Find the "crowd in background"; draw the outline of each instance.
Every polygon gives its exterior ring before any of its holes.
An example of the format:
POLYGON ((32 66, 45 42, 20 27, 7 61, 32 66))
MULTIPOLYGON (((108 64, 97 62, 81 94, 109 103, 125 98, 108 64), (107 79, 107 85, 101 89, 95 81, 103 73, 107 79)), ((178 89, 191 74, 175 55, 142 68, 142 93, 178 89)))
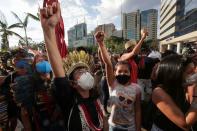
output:
POLYGON ((197 92, 196 88, 197 84, 197 50, 190 48, 189 52, 185 51, 183 55, 178 54, 172 50, 167 50, 162 54, 155 48, 142 48, 143 43, 149 33, 145 30, 141 31, 141 37, 140 41, 129 41, 125 43, 125 50, 120 54, 115 54, 105 47, 103 32, 96 32, 95 37, 98 44, 98 52, 95 53, 89 52, 84 48, 78 48, 69 54, 63 62, 59 54, 55 39, 54 28, 59 19, 60 10, 58 2, 54 4, 41 10, 41 22, 45 38, 47 53, 40 52, 33 55, 24 49, 19 49, 8 57, 10 53, 2 55, 0 68, 1 76, 0 89, 0 130, 7 131, 18 131, 22 130, 27 131, 106 131, 139 131, 143 130, 162 131, 197 130, 196 126, 197 114, 197 92))

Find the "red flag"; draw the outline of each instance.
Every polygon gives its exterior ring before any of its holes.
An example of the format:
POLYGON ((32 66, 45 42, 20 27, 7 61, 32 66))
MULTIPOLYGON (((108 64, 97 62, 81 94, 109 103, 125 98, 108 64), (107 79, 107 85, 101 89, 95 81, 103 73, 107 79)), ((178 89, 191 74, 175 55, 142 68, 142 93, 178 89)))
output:
MULTIPOLYGON (((64 24, 62 16, 61 17, 61 18, 59 22, 56 26, 55 30, 56 36, 57 45, 61 56, 62 58, 66 57, 67 51, 66 42, 65 44, 64 35, 65 35, 64 30, 64 24)), ((43 7, 46 7, 48 5, 52 5, 53 2, 58 2, 58 0, 44 0, 43 5, 43 7)))

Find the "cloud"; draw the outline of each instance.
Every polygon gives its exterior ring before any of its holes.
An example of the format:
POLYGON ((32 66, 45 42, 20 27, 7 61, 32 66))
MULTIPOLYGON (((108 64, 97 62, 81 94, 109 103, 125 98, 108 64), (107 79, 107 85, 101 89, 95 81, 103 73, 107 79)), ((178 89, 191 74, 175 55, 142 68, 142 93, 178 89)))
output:
POLYGON ((97 17, 97 21, 98 19, 99 24, 108 23, 116 21, 120 20, 119 21, 116 26, 119 28, 120 28, 120 23, 121 23, 120 19, 121 15, 121 10, 122 8, 122 12, 126 12, 127 13, 135 11, 138 9, 143 10, 155 8, 155 9, 159 9, 160 4, 160 0, 150 0, 146 1, 142 0, 101 0, 101 2, 94 6, 92 8, 97 10, 98 14, 97 17))
MULTIPOLYGON (((8 23, 8 25, 14 24, 14 23, 18 22, 11 12, 12 11, 16 13, 21 19, 23 21, 26 15, 26 14, 24 13, 29 12, 33 14, 36 14, 38 11, 38 5, 32 2, 34 1, 32 0, 17 0, 17 3, 16 0, 4 0, 6 1, 2 1, 0 7, 1 10, 4 14, 8 23), (32 3, 30 6, 31 1, 32 3)), ((33 41, 34 39, 38 41, 44 40, 43 39, 42 30, 39 22, 35 22, 35 21, 31 19, 29 22, 28 26, 27 31, 28 36, 32 37, 33 41), (33 31, 36 30, 41 33, 33 33, 33 31), (35 29, 33 30, 32 29, 33 27, 35 29)), ((19 38, 12 36, 10 37, 9 38, 11 46, 16 45, 17 41, 18 43, 19 38)), ((17 32, 19 34, 24 37, 24 31, 20 29, 14 29, 13 31, 17 32)))
POLYGON ((120 17, 121 12, 120 10, 121 4, 121 0, 101 0, 101 2, 91 8, 97 10, 98 14, 97 13, 96 19, 98 22, 100 24, 113 22, 119 15, 120 17))
MULTIPOLYGON (((94 29, 97 25, 97 24, 112 23, 112 22, 117 26, 115 27, 120 28, 120 24, 121 22, 120 18, 121 14, 121 1, 122 1, 122 6, 123 12, 130 12, 139 9, 143 10, 153 8, 159 8, 160 2, 160 0, 108 0, 60 0, 62 12, 62 16, 64 20, 66 38, 65 39, 67 42, 67 30, 76 24, 79 23, 86 21, 88 29, 89 32, 94 29)), ((35 15, 38 11, 38 3, 39 3, 41 7, 41 1, 44 1, 42 0, 16 0, 5 0, 1 2, 0 8, 3 13, 4 13, 9 24, 12 24, 16 22, 16 20, 11 13, 11 11, 13 11, 19 15, 19 17, 23 19, 25 16, 24 12, 29 12, 35 15)), ((27 32, 29 36, 31 36, 34 41, 38 41, 38 42, 43 40, 43 36, 41 27, 39 22, 33 21, 35 20, 30 20, 28 25, 27 32)), ((22 30, 16 30, 18 33, 24 36, 24 31, 22 30)), ((10 37, 10 39, 17 41, 17 38, 14 37, 10 37)))
POLYGON ((149 9, 159 9, 160 5, 160 0, 145 0, 147 1, 143 0, 122 0, 124 1, 122 6, 123 12, 127 12, 136 11, 138 9, 142 10, 141 11, 149 9))
POLYGON ((42 1, 40 0, 21 0, 25 3, 28 3, 30 7, 31 6, 37 4, 38 4, 39 1, 42 1))

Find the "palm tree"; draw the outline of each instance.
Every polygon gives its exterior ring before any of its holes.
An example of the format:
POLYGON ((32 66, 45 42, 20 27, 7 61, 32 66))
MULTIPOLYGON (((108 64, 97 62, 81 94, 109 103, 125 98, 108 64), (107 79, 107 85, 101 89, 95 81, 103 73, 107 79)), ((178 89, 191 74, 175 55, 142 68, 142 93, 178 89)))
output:
POLYGON ((34 15, 30 13, 26 13, 26 16, 24 20, 22 21, 16 13, 12 12, 12 13, 18 21, 17 25, 18 23, 21 27, 22 28, 24 29, 25 35, 25 41, 28 48, 28 41, 27 32, 27 28, 29 17, 34 19, 35 20, 39 21, 40 20, 39 17, 34 15))
POLYGON ((11 30, 11 29, 15 28, 19 28, 21 27, 18 23, 10 25, 9 27, 8 24, 4 15, 3 14, 2 12, 1 14, 0 25, 1 41, 2 42, 1 49, 4 50, 8 50, 9 48, 9 39, 8 41, 9 36, 15 35, 16 36, 20 38, 21 39, 23 39, 19 34, 11 30))

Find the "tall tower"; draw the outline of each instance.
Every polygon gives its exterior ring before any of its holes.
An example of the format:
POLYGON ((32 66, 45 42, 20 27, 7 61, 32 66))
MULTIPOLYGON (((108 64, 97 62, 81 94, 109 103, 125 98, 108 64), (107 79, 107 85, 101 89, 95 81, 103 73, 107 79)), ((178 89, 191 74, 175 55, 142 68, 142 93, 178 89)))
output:
POLYGON ((135 12, 127 13, 123 13, 122 16, 122 26, 124 37, 124 38, 128 39, 139 40, 140 36, 140 11, 138 10, 135 12))
POLYGON ((68 33, 68 45, 71 47, 73 47, 74 41, 81 40, 85 37, 87 36, 87 27, 86 23, 80 23, 82 24, 77 24, 73 27, 69 29, 67 33, 68 33))
POLYGON ((160 18, 160 40, 163 40, 176 37, 179 35, 180 25, 180 19, 184 17, 184 14, 185 0, 161 0, 160 18))
POLYGON ((146 28, 148 30, 149 34, 150 35, 146 38, 149 40, 157 40, 157 27, 158 11, 155 9, 151 9, 143 11, 141 13, 141 29, 146 28))

